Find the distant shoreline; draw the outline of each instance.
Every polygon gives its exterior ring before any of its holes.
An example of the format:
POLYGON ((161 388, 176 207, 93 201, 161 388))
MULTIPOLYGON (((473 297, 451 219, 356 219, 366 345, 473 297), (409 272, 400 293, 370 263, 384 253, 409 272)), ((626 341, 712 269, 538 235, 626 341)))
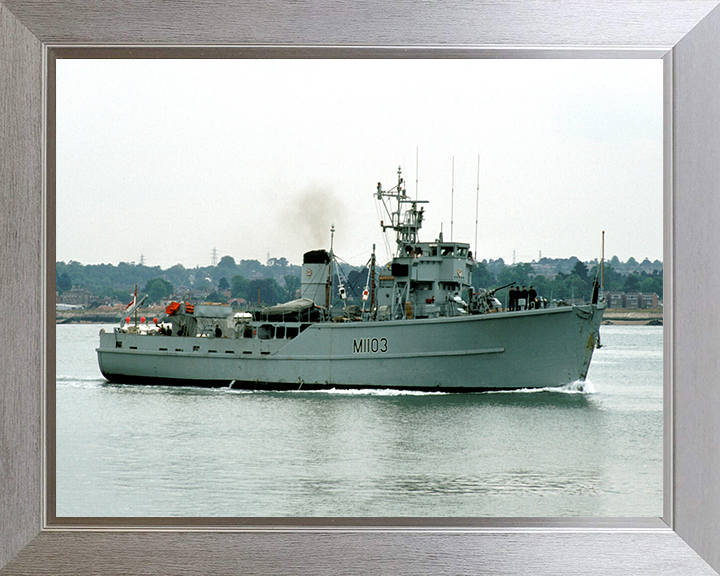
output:
MULTIPOLYGON (((655 309, 642 310, 635 309, 605 309, 602 325, 662 325, 663 319, 663 309, 655 309)), ((87 323, 101 324, 106 323, 119 323, 123 315, 122 313, 91 310, 56 311, 56 324, 87 323)), ((138 310, 138 320, 142 315, 151 320, 154 316, 158 316, 163 312, 156 310, 138 310)))
POLYGON ((663 310, 659 308, 655 309, 606 309, 603 316, 602 325, 662 325, 663 321, 663 310))

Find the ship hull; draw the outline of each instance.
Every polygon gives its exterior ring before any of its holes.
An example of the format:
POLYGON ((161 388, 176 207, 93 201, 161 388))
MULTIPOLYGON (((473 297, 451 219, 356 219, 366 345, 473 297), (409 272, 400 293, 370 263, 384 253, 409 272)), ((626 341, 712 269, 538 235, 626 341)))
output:
POLYGON ((217 338, 144 335, 121 332, 103 333, 97 350, 100 369, 106 379, 113 382, 197 386, 228 386, 252 389, 385 388, 457 392, 560 386, 585 378, 597 340, 603 309, 592 305, 445 318, 368 322, 311 324, 293 339, 217 338))

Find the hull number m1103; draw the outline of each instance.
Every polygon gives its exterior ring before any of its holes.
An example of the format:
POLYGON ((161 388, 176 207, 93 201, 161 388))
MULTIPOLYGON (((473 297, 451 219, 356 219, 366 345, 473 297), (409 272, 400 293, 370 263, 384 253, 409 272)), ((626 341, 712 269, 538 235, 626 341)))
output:
POLYGON ((380 353, 387 353, 388 339, 383 337, 381 338, 369 338, 353 339, 353 354, 380 353))

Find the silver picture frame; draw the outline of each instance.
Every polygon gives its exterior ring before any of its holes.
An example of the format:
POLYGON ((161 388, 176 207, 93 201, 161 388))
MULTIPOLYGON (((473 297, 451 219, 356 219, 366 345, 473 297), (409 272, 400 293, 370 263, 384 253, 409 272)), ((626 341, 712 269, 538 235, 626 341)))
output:
POLYGON ((0 0, 0 293, 3 310, 0 335, 0 574, 195 574, 361 574, 685 574, 711 575, 720 569, 720 411, 718 314, 713 291, 720 283, 720 272, 714 266, 720 232, 713 219, 720 209, 720 161, 720 9, 716 0, 595 1, 461 1, 451 5, 433 2, 285 4, 235 0, 188 3, 129 0, 36 3, 31 0, 0 0), (49 382, 54 363, 54 217, 53 62, 59 57, 186 57, 194 51, 196 57, 324 57, 663 58, 665 79, 665 118, 664 265, 665 269, 664 368, 665 485, 663 518, 601 518, 153 519, 59 519, 54 516, 54 421, 49 382))

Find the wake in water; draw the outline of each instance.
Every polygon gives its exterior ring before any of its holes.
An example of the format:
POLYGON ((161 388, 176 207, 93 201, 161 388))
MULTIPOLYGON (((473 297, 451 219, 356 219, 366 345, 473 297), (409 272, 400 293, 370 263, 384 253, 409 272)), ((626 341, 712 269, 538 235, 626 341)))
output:
POLYGON ((89 377, 67 376, 62 375, 56 377, 56 385, 61 386, 68 386, 79 387, 94 388, 107 382, 103 377, 89 377))
POLYGON ((509 390, 493 390, 482 392, 473 392, 463 393, 436 391, 407 390, 391 388, 361 388, 357 389, 335 388, 308 390, 301 389, 289 391, 239 389, 229 388, 214 389, 225 393, 246 394, 256 394, 260 393, 273 394, 294 394, 348 396, 377 396, 384 397, 407 396, 432 396, 474 394, 486 395, 493 394, 526 394, 547 392, 561 394, 595 394, 595 388, 589 380, 582 381, 578 380, 560 387, 524 388, 509 390))
POLYGON ((588 380, 582 381, 578 380, 562 386, 556 387, 530 388, 523 388, 512 390, 502 390, 485 392, 488 394, 522 394, 548 392, 562 394, 592 394, 596 393, 593 383, 588 380))
POLYGON ((299 389, 285 392, 269 390, 257 390, 222 388, 223 392, 228 392, 244 394, 255 394, 259 393, 278 394, 284 394, 288 393, 293 394, 322 395, 349 396, 381 396, 385 397, 400 396, 425 396, 448 395, 452 393, 437 391, 427 391, 407 390, 387 388, 381 388, 339 389, 335 388, 308 390, 299 389))
MULTIPOLYGON (((193 386, 146 385, 108 383, 104 378, 69 376, 62 375, 56 377, 56 385, 83 388, 95 388, 99 386, 116 386, 155 392, 162 391, 189 391, 205 394, 227 393, 238 394, 295 394, 343 396, 369 396, 388 397, 411 396, 437 396, 457 394, 464 394, 451 392, 408 390, 389 388, 365 388, 355 389, 335 388, 312 390, 298 390, 290 391, 239 389, 229 387, 209 388, 193 386)), ((478 394, 482 395, 499 394, 531 394, 538 393, 575 394, 595 394, 595 389, 592 383, 586 380, 573 382, 560 387, 526 388, 480 392, 470 392, 465 394, 478 394)))

